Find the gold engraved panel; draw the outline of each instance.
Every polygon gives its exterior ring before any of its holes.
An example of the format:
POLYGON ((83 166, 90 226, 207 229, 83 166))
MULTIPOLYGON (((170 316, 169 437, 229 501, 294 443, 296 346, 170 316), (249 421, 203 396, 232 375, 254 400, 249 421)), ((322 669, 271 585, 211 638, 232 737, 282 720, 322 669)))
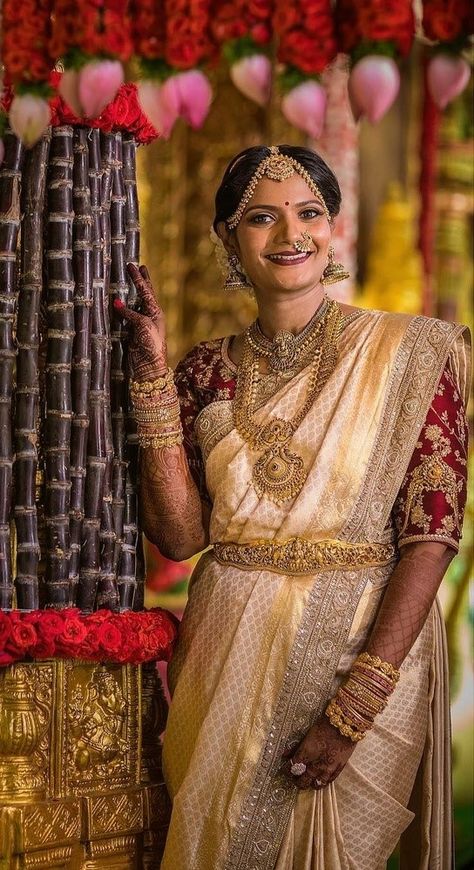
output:
POLYGON ((0 802, 4 804, 7 800, 13 800, 17 803, 24 803, 46 797, 48 781, 48 761, 50 745, 50 735, 53 681, 53 665, 49 663, 40 663, 33 667, 23 664, 16 664, 0 670, 0 802))
POLYGON ((92 839, 99 836, 133 832, 143 830, 143 796, 140 788, 132 791, 118 794, 111 793, 94 797, 85 798, 86 809, 85 814, 87 839, 92 839))
POLYGON ((130 787, 139 781, 139 748, 140 732, 138 716, 139 708, 139 669, 131 666, 87 665, 75 662, 64 662, 64 700, 61 711, 62 723, 64 764, 60 784, 61 794, 86 794, 104 789, 108 791, 130 787))

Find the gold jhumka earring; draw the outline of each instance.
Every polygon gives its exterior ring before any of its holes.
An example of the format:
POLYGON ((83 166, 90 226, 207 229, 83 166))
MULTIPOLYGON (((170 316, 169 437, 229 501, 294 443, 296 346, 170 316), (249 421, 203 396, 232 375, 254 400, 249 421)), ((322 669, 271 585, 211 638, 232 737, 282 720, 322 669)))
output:
POLYGON ((233 254, 228 257, 228 271, 224 283, 224 289, 230 291, 241 290, 252 291, 252 286, 249 282, 243 270, 243 268, 237 255, 233 254))
POLYGON ((328 251, 328 262, 323 272, 321 279, 321 283, 324 285, 330 285, 346 279, 350 277, 350 273, 347 272, 342 264, 335 262, 335 254, 333 246, 330 244, 328 251))

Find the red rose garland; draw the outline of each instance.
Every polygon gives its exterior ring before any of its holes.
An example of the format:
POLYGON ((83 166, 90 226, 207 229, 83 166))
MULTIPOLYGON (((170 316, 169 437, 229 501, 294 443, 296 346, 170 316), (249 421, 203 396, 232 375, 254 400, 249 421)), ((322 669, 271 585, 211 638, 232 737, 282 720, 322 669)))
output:
POLYGON ((209 26, 210 22, 210 0, 164 0, 166 28, 166 35, 165 58, 170 66, 180 70, 187 70, 197 66, 215 55, 216 49, 211 37, 209 26))
POLYGON ((337 52, 334 24, 330 0, 293 0, 292 4, 284 0, 276 0, 273 22, 275 34, 278 40, 278 60, 309 76, 320 73, 332 62, 337 52))
POLYGON ((130 16, 132 37, 135 55, 141 60, 148 61, 155 61, 163 58, 165 53, 166 33, 165 0, 131 0, 130 7, 130 16))
POLYGON ((132 55, 132 42, 130 32, 130 22, 127 10, 129 0, 54 0, 54 12, 50 50, 52 56, 66 58, 67 65, 79 65, 92 57, 111 58, 126 62, 132 55))
POLYGON ((351 55, 354 61, 365 55, 375 53, 405 56, 409 53, 414 38, 414 18, 411 0, 361 0, 339 0, 336 9, 336 18, 339 46, 341 51, 351 55))
POLYGON ((101 610, 86 616, 73 607, 60 611, 49 610, 26 612, 18 611, 0 612, 0 666, 6 666, 25 659, 68 658, 124 664, 139 664, 144 662, 170 659, 176 639, 178 622, 170 612, 157 608, 141 612, 128 611, 119 614, 108 610, 101 610))
POLYGON ((3 0, 3 42, 2 53, 7 79, 22 91, 28 90, 40 92, 48 91, 47 84, 48 78, 55 61, 49 50, 51 9, 53 0, 3 0))
POLYGON ((474 6, 471 0, 423 0, 423 16, 422 20, 424 33, 431 40, 453 43, 459 42, 461 47, 467 44, 469 35, 474 32, 474 6))
POLYGON ((272 34, 272 17, 274 9, 274 0, 236 0, 236 2, 219 2, 215 1, 212 10, 212 31, 216 40, 221 44, 246 37, 250 39, 257 45, 264 45, 270 41, 272 34))

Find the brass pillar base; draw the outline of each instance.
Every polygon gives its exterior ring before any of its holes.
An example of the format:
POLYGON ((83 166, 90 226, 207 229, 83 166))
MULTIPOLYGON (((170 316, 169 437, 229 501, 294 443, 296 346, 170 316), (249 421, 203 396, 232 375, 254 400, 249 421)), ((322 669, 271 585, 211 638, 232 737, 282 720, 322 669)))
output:
POLYGON ((57 870, 129 870, 159 867, 169 816, 169 800, 161 776, 159 735, 165 728, 166 706, 154 666, 122 666, 59 660, 14 665, 0 671, 0 870, 26 868, 57 870))

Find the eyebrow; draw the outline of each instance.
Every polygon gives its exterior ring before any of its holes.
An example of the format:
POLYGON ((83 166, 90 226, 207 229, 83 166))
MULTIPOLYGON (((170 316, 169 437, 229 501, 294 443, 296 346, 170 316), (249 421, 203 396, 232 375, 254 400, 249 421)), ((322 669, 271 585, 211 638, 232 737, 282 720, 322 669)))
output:
MULTIPOLYGON (((278 210, 280 207, 276 205, 259 204, 252 206, 248 206, 244 213, 244 214, 251 210, 260 209, 274 209, 278 210)), ((321 200, 312 198, 314 199, 297 203, 295 205, 297 208, 305 206, 316 203, 321 205, 321 200)))

